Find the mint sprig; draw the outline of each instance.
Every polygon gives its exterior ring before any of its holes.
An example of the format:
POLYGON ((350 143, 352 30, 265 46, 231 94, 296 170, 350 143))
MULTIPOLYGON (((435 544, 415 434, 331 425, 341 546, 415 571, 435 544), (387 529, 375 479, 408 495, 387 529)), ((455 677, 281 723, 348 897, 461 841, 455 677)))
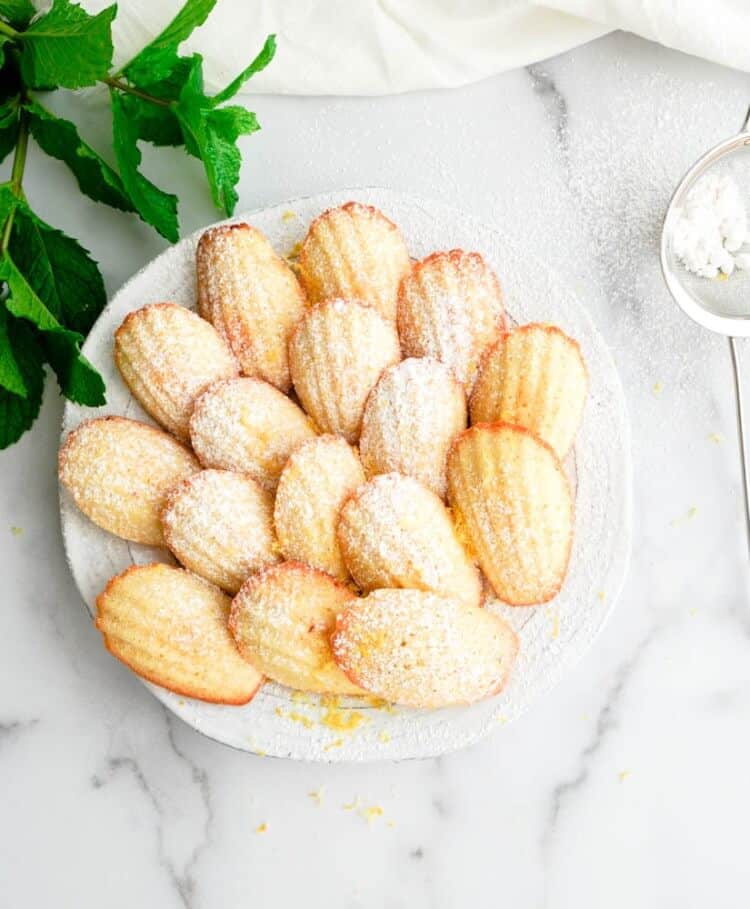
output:
POLYGON ((0 185, 0 449, 12 444, 35 422, 42 398, 45 363, 54 371, 63 396, 90 407, 105 403, 104 382, 81 352, 82 341, 107 300, 98 265, 81 243, 47 223, 28 204, 23 189, 28 143, 32 139, 44 153, 66 164, 83 194, 97 202, 136 214, 172 243, 179 237, 177 197, 160 189, 141 172, 140 142, 179 147, 202 162, 214 204, 231 216, 236 205, 241 158, 237 139, 260 129, 255 114, 229 102, 247 80, 270 64, 276 49, 274 36, 269 37, 254 61, 214 97, 205 92, 201 55, 179 55, 180 45, 209 15, 217 0, 188 0, 169 25, 128 63, 113 73, 111 25, 117 10, 115 4, 92 16, 71 0, 55 0, 47 11, 39 15, 29 0, 0 0, 0 161, 13 154, 11 177, 0 185), (82 89, 99 83, 108 86, 112 113, 112 164, 82 139, 75 124, 50 112, 39 94, 56 89, 82 89))

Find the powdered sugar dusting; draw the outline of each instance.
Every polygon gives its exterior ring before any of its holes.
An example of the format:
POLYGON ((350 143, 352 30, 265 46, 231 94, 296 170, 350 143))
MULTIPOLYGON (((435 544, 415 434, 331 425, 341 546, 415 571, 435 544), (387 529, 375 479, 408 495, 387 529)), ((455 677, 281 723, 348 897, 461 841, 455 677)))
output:
POLYGON ((171 491, 161 519, 169 548, 184 566, 231 593, 236 593, 250 574, 280 558, 273 528, 273 503, 271 495, 249 476, 222 470, 203 470, 171 491))
POLYGON ((442 498, 445 494, 445 460, 451 441, 466 425, 467 413, 464 389, 444 364, 432 359, 409 358, 386 370, 369 396, 364 416, 360 447, 362 461, 369 476, 395 471, 415 478, 442 498))

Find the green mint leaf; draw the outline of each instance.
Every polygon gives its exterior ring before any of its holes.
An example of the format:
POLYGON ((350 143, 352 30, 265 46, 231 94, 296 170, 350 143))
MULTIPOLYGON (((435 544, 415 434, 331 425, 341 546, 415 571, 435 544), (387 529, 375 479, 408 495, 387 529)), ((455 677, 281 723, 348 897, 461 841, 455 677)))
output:
POLYGON ((71 0, 54 0, 52 7, 46 14, 35 20, 27 30, 22 33, 21 73, 25 83, 32 88, 62 87, 72 89, 91 85, 106 75, 111 65, 113 50, 110 25, 116 14, 116 5, 110 6, 97 15, 92 17, 71 0))
POLYGON ((133 122, 139 138, 156 146, 178 146, 184 144, 179 122, 173 110, 150 102, 133 95, 123 94, 121 103, 129 120, 133 122))
POLYGON ((80 352, 81 337, 72 332, 62 329, 58 331, 44 333, 43 344, 47 359, 55 373, 62 393, 70 401, 87 406, 100 406, 106 403, 105 386, 103 379, 96 369, 80 352))
POLYGON ((25 105, 29 115, 29 123, 32 136, 45 153, 65 163, 73 173, 82 192, 94 200, 124 211, 135 211, 134 206, 129 197, 118 174, 81 138, 76 127, 72 122, 56 116, 34 100, 25 105))
POLYGON ((171 242, 176 242, 179 236, 177 217, 177 196, 163 192, 137 170, 142 158, 138 145, 138 125, 128 117, 128 111, 119 92, 112 90, 111 94, 113 117, 113 144, 123 184, 142 219, 153 226, 163 236, 171 242))
POLYGON ((106 303, 106 292, 99 268, 86 249, 75 240, 41 220, 25 205, 21 203, 16 210, 10 239, 9 250, 11 257, 37 295, 60 322, 69 328, 86 335, 106 303))
POLYGON ((0 17, 15 27, 25 27, 33 16, 36 14, 36 10, 30 0, 0 0, 0 17))
POLYGON ((26 320, 40 330, 42 336, 40 340, 47 359, 55 372, 62 392, 69 400, 90 406, 97 406, 105 403, 104 382, 91 364, 79 351, 83 337, 78 333, 63 327, 41 300, 6 251, 0 262, 0 279, 6 283, 8 290, 5 306, 10 313, 17 318, 26 320))
POLYGON ((0 304, 0 386, 7 391, 22 397, 27 397, 28 389, 21 370, 14 352, 8 329, 8 322, 10 318, 2 304, 0 304))
POLYGON ((179 44, 189 36, 193 30, 204 22, 215 5, 216 0, 187 0, 177 15, 160 34, 123 68, 123 72, 129 81, 137 83, 153 82, 158 81, 168 76, 174 68, 178 59, 176 53, 179 44))
POLYGON ((255 115, 241 107, 235 106, 213 110, 212 100, 206 96, 203 87, 202 62, 199 56, 195 55, 193 68, 190 76, 182 90, 176 112, 180 122, 188 151, 202 159, 214 202, 230 216, 233 212, 238 198, 235 187, 239 180, 241 156, 236 144, 238 136, 256 131, 259 127, 255 115))
POLYGON ((240 73, 226 88, 213 97, 213 105, 216 106, 234 97, 247 80, 267 67, 274 57, 276 52, 276 36, 272 34, 268 36, 261 51, 245 70, 240 73))
POLYGON ((8 318, 7 334, 15 356, 27 394, 23 397, 5 389, 0 389, 0 449, 7 448, 18 440, 33 424, 38 414, 41 404, 44 385, 43 353, 36 339, 33 330, 27 325, 17 320, 8 318))
POLYGON ((184 143, 181 129, 173 108, 185 83, 189 77, 193 66, 192 57, 175 57, 175 64, 169 75, 162 79, 152 82, 139 82, 138 89, 150 97, 171 103, 169 107, 154 103, 132 94, 122 94, 122 101, 127 110, 129 117, 137 123, 138 137, 157 146, 178 146, 184 143))

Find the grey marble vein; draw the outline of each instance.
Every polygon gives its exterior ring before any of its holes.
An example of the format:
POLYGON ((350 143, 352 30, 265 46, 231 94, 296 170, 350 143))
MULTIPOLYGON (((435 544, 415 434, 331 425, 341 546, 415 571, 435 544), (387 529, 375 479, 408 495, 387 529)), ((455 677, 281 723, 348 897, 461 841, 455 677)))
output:
POLYGON ((14 738, 37 725, 39 718, 33 718, 28 720, 12 720, 0 721, 0 745, 14 738))
POLYGON ((525 68, 531 79, 533 91, 539 96, 552 123, 557 146, 565 164, 566 170, 569 169, 568 105, 565 97, 544 64, 532 64, 525 68))
POLYGON ((543 854, 547 854, 553 846, 555 835, 560 817, 567 803, 587 782, 594 759, 604 744, 609 734, 618 725, 617 712, 624 690, 646 651, 656 635, 661 631, 661 627, 654 625, 640 641, 631 655, 618 669, 602 706, 598 714, 592 737, 580 754, 577 771, 571 777, 556 784, 552 791, 546 821, 543 828, 541 840, 543 854))

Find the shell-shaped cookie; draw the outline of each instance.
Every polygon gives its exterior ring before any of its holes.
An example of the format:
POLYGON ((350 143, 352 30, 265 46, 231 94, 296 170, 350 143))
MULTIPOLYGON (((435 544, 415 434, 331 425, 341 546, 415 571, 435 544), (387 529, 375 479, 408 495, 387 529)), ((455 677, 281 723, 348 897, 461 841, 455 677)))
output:
POLYGON ((197 399, 190 423, 190 436, 193 447, 203 466, 231 470, 248 474, 268 489, 274 489, 287 458, 300 443, 315 436, 314 429, 301 409, 273 386, 261 380, 245 377, 216 383, 197 399))
POLYGON ((69 434, 59 452, 58 472, 60 481, 69 491, 79 509, 98 526, 124 539, 151 546, 165 546, 159 517, 168 492, 175 484, 198 471, 200 467, 192 453, 167 433, 146 424, 120 417, 111 416, 91 420, 81 424, 69 434))
POLYGON ((300 253, 299 262, 301 278, 309 299, 314 303, 337 297, 358 299, 374 307, 385 320, 395 321, 399 283, 410 269, 410 258, 401 231, 376 208, 350 201, 343 206, 326 211, 311 224, 300 253))
POLYGON ((213 382, 239 374, 237 364, 229 348, 211 324, 190 310, 172 303, 158 303, 149 305, 128 314, 115 333, 114 356, 117 367, 134 396, 148 413, 165 428, 182 440, 187 440, 189 421, 195 398, 213 382))
POLYGON ((556 326, 544 324, 528 324, 503 334, 484 354, 470 401, 472 423, 501 421, 525 427, 550 445, 562 459, 569 451, 580 423, 587 391, 587 371, 578 344, 556 326))
POLYGON ((341 435, 352 444, 358 440, 366 399, 384 369, 400 360, 399 342, 394 326, 381 318, 375 310, 356 301, 335 299, 321 303, 308 312, 293 332, 289 350, 291 371, 295 390, 304 408, 321 431, 341 435))
POLYGON ((263 682, 263 676, 242 658, 228 630, 227 622, 231 601, 222 591, 186 570, 158 563, 141 566, 133 566, 111 580, 97 599, 96 626, 102 634, 106 648, 142 678, 178 694, 214 703, 237 705, 249 703, 263 682))
POLYGON ((360 456, 368 476, 391 472, 403 473, 418 480, 438 495, 444 498, 446 489, 445 462, 450 444, 457 434, 466 428, 467 416, 466 398, 463 387, 444 364, 429 358, 420 359, 410 358, 386 370, 368 397, 363 419, 360 441, 360 456))
POLYGON ((525 429, 501 423, 477 425, 461 434, 454 443, 448 457, 449 500, 453 506, 455 518, 470 542, 482 569, 500 600, 512 605, 531 605, 548 601, 558 593, 566 573, 572 541, 574 510, 570 487, 559 461, 552 448, 525 429))
POLYGON ((518 650, 518 640, 510 626, 497 616, 456 599, 416 590, 380 589, 350 604, 338 619, 331 643, 336 662, 352 682, 369 692, 396 704, 421 708, 432 708, 471 703, 499 692, 507 679, 518 650))
POLYGON ((347 587, 323 572, 295 562, 286 562, 266 569, 248 579, 232 602, 229 628, 241 653, 258 671, 283 684, 299 690, 340 694, 358 693, 357 687, 350 682, 334 662, 329 641, 337 616, 355 597, 347 587))
POLYGON ((356 491, 342 508, 338 528, 338 538, 345 561, 357 585, 365 591, 381 588, 416 588, 455 597, 473 605, 479 605, 481 594, 479 574, 460 542, 445 506, 435 494, 411 478, 392 473, 377 476, 356 491))
POLYGON ((500 286, 495 274, 479 253, 452 250, 434 253, 414 265, 400 287, 398 307, 398 328, 404 357, 434 357, 451 368, 457 378, 469 389, 473 382, 482 352, 498 335, 506 324, 500 286))
POLYGON ((355 451, 340 437, 325 435, 306 442, 299 446, 290 457, 283 470, 277 487, 274 511, 274 521, 280 547, 285 557, 322 570, 344 581, 349 580, 349 573, 342 557, 336 533, 340 510, 346 498, 365 481, 364 471, 355 451))
POLYGON ((273 525, 273 495, 247 475, 229 471, 209 469, 193 475, 170 490, 162 516, 164 537, 170 550, 185 567, 232 594, 236 593, 251 573, 280 560, 273 525))
POLYGON ((294 273, 273 248, 262 232, 245 223, 214 227, 202 235, 198 244, 196 260, 198 305, 200 314, 212 323, 229 344, 239 363, 243 374, 260 378, 287 392, 291 386, 287 348, 292 329, 306 310, 305 296, 294 273))

